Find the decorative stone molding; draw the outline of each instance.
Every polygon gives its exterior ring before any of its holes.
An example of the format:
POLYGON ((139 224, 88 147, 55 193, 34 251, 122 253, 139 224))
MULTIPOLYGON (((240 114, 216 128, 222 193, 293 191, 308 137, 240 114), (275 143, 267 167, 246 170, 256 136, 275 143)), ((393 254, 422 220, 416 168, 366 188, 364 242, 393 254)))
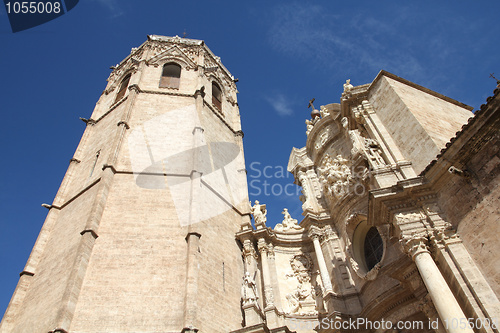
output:
POLYGON ((356 260, 350 256, 348 256, 349 262, 352 268, 356 274, 358 276, 362 279, 364 280, 371 281, 375 279, 376 278, 381 267, 381 262, 377 263, 374 267, 367 272, 363 270, 359 267, 359 265, 356 260))

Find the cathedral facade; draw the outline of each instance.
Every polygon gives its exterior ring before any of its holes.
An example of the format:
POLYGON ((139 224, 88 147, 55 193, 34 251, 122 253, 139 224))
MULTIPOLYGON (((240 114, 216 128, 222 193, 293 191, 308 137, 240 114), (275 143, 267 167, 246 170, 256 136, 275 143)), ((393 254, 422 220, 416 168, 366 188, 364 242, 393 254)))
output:
POLYGON ((499 332, 500 321, 500 267, 497 263, 500 246, 496 239, 500 229, 500 89, 474 115, 470 107, 382 70, 371 83, 354 87, 347 79, 339 103, 324 105, 317 111, 311 101, 311 119, 306 120, 306 146, 292 149, 287 169, 302 189, 303 220, 297 221, 284 208, 283 221, 272 228, 267 226, 266 204, 256 201, 249 204, 237 92, 234 78, 207 46, 200 40, 152 35, 114 68, 90 118, 82 120, 88 124, 46 219, 0 325, 0 332, 152 332, 389 332, 499 332))

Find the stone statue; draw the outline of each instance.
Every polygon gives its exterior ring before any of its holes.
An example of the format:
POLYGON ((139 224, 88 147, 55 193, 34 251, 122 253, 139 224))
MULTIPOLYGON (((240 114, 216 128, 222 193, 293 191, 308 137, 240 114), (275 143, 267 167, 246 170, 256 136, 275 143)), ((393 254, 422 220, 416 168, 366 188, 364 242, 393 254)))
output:
POLYGON ((283 228, 284 230, 295 229, 302 229, 298 224, 297 220, 292 218, 290 214, 289 213, 287 208, 283 208, 285 209, 282 212, 283 216, 284 214, 284 219, 282 223, 283 224, 283 228))
POLYGON ((347 94, 350 93, 353 87, 352 83, 351 85, 350 83, 350 79, 347 79, 345 84, 343 86, 344 90, 343 92, 347 94))
POLYGON ((255 224, 265 224, 267 220, 266 214, 267 215, 266 205, 261 205, 258 200, 256 200, 254 205, 251 210, 252 214, 254 218, 255 224))
POLYGON ((275 230, 279 231, 298 230, 303 229, 298 224, 297 220, 292 218, 290 214, 289 213, 287 208, 283 208, 285 209, 281 212, 284 216, 282 223, 278 223, 275 228, 275 230))
POLYGON ((249 272, 246 272, 244 277, 243 278, 243 282, 241 290, 241 296, 243 304, 244 305, 252 304, 256 304, 258 299, 255 280, 252 278, 249 272))

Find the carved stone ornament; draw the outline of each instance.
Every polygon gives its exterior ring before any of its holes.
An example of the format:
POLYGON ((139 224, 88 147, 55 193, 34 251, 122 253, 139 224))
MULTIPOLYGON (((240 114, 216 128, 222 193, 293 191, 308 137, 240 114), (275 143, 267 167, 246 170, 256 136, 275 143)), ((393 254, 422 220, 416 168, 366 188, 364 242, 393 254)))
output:
POLYGON ((288 314, 307 315, 316 315, 317 311, 315 299, 315 289, 311 284, 313 262, 309 255, 301 253, 296 255, 290 259, 290 264, 293 272, 286 275, 288 277, 295 277, 298 283, 294 291, 286 295, 286 298, 288 302, 288 314))
POLYGON ((322 118, 328 117, 330 114, 330 113, 326 107, 324 106, 320 106, 320 113, 322 118))
POLYGON ((414 212, 403 212, 395 214, 395 218, 397 223, 400 224, 419 221, 423 218, 424 218, 423 214, 420 212, 412 211, 414 212))
POLYGON ((321 167, 318 168, 319 174, 319 179, 323 186, 325 194, 332 199, 339 199, 348 193, 350 185, 354 182, 351 171, 351 163, 340 155, 338 155, 335 159, 328 155, 323 160, 321 167))
POLYGON ((292 218, 290 214, 289 213, 287 208, 283 208, 285 209, 281 212, 284 216, 282 223, 278 223, 275 227, 274 230, 276 231, 280 231, 284 232, 296 230, 302 230, 302 227, 299 226, 297 220, 292 218))
POLYGON ((265 299, 265 303, 267 307, 274 305, 274 295, 273 290, 271 286, 269 286, 265 289, 264 293, 265 299))
POLYGON ((413 234, 411 235, 402 235, 400 239, 400 243, 407 254, 413 259, 419 254, 425 252, 429 252, 428 243, 428 239, 426 235, 418 234, 413 234))
POLYGON ((384 166, 385 162, 382 156, 382 150, 379 144, 376 140, 368 138, 364 138, 364 150, 367 158, 372 167, 376 168, 377 167, 384 166))
POLYGON ((317 141, 316 139, 315 148, 316 150, 320 149, 327 141, 329 137, 329 128, 326 128, 318 137, 317 141))
POLYGON ((306 118, 305 123, 307 128, 306 131, 306 135, 308 136, 312 130, 314 125, 314 124, 311 120, 307 119, 306 118))
POLYGON ((356 274, 357 275, 364 280, 370 281, 375 279, 376 278, 381 267, 381 262, 377 263, 374 267, 367 272, 365 272, 361 269, 360 269, 359 265, 356 260, 349 256, 349 261, 351 265, 352 268, 356 274))
POLYGON ((252 260, 252 258, 257 260, 258 256, 255 250, 254 246, 251 241, 248 240, 244 242, 243 247, 243 255, 248 264, 250 264, 252 260))
POLYGON ((251 304, 256 304, 258 299, 256 286, 255 279, 251 276, 249 272, 246 272, 244 278, 243 276, 243 281, 241 289, 241 293, 242 303, 243 306, 251 304))

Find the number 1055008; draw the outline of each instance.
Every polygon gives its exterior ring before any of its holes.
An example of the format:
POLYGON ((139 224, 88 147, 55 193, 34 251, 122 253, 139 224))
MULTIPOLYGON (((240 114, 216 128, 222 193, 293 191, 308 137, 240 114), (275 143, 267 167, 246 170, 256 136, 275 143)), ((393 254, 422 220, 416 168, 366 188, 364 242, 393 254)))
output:
POLYGON ((55 13, 57 14, 61 12, 61 3, 59 2, 8 2, 4 5, 6 5, 7 13, 10 14, 12 13, 17 14, 25 14, 29 13, 34 14, 42 14, 47 13, 45 14, 55 13))

